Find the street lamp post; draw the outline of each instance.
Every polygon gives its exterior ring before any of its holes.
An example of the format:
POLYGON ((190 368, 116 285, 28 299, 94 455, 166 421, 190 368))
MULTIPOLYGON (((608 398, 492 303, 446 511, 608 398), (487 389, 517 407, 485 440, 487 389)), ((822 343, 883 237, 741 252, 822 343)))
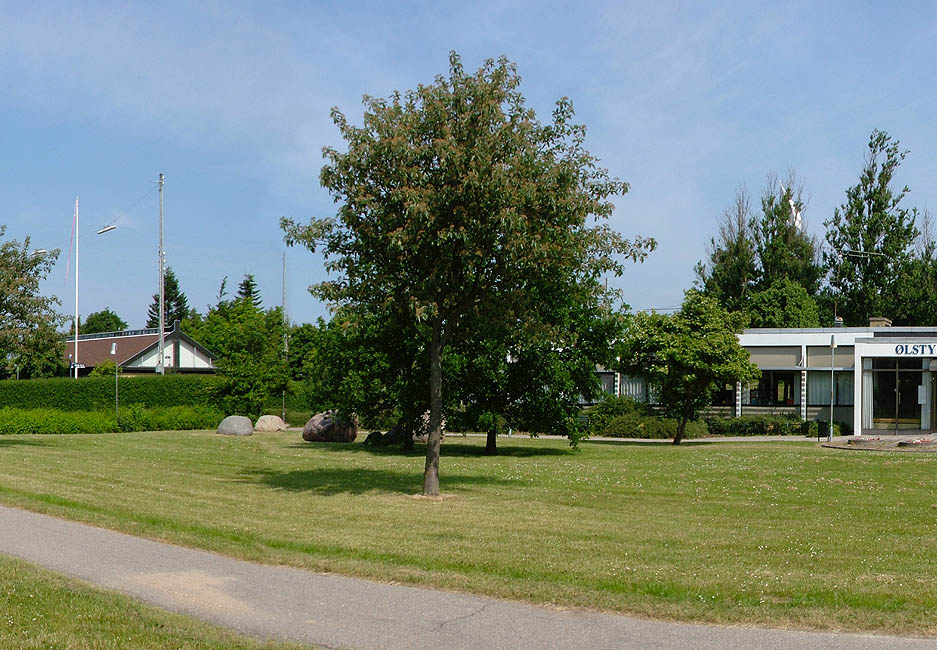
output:
POLYGON ((834 351, 837 346, 835 338, 835 335, 831 335, 830 347, 831 357, 831 379, 830 402, 830 420, 827 441, 832 443, 833 429, 833 419, 834 397, 834 351))
POLYGON ((116 355, 117 353, 117 343, 112 343, 110 354, 114 356, 115 368, 115 417, 119 425, 119 404, 118 381, 118 360, 116 355))

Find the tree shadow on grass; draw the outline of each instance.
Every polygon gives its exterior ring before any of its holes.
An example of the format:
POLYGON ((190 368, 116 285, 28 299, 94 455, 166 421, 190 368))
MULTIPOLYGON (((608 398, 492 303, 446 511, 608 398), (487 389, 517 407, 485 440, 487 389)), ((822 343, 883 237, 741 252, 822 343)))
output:
POLYGON ((778 441, 756 440, 748 438, 739 440, 735 439, 721 439, 717 440, 707 439, 684 439, 680 445, 673 445, 672 439, 632 439, 610 440, 584 440, 579 443, 585 445, 630 446, 645 446, 690 447, 720 445, 725 445, 731 443, 742 443, 777 442, 778 441))
MULTIPOLYGON (((485 451, 484 438, 480 444, 450 444, 442 443, 440 451, 441 457, 460 458, 468 457, 491 458, 505 457, 520 458, 551 456, 566 456, 573 452, 567 448, 556 448, 528 445, 512 445, 499 442, 496 456, 486 456, 485 451)), ((426 456, 426 449, 424 445, 417 445, 411 450, 405 450, 396 445, 386 446, 374 446, 357 443, 316 443, 304 442, 289 445, 290 449, 313 449, 332 452, 359 453, 381 456, 390 456, 422 458, 426 456)))
POLYGON ((27 437, 22 435, 10 434, 5 435, 0 435, 0 448, 18 446, 27 446, 46 447, 51 445, 51 442, 31 436, 27 437))
MULTIPOLYGON (((278 471, 263 469, 246 470, 241 478, 243 482, 259 483, 275 489, 293 492, 304 492, 326 496, 345 494, 359 495, 371 492, 380 492, 413 495, 422 493, 422 475, 417 472, 406 472, 378 469, 356 468, 319 468, 310 470, 278 471)), ((444 485, 452 488, 472 486, 503 485, 521 484, 520 481, 500 479, 486 476, 452 475, 443 473, 440 480, 444 485)))

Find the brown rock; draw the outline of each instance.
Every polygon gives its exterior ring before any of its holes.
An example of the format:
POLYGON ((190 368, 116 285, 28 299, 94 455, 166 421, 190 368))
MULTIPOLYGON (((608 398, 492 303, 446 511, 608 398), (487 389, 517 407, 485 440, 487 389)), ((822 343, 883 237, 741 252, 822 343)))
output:
POLYGON ((313 416, 305 425, 302 433, 303 440, 313 442, 342 442, 349 443, 354 441, 357 436, 358 424, 356 415, 350 423, 338 419, 334 411, 328 411, 313 416))

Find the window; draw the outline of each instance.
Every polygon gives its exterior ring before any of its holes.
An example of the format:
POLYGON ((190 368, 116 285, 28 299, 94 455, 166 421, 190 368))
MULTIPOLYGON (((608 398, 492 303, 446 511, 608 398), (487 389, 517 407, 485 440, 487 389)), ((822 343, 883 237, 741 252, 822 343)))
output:
POLYGON ((790 370, 763 370, 761 379, 747 386, 748 400, 743 402, 751 405, 764 406, 774 406, 793 405, 799 403, 799 394, 797 377, 800 373, 790 370))
MULTIPOLYGON (((830 406, 830 371, 817 371, 807 373, 807 398, 809 406, 830 406)), ((854 390, 853 373, 849 372, 835 372, 834 405, 839 406, 852 406, 854 402, 854 390)))
POLYGON ((733 406, 735 402, 735 383, 725 383, 727 384, 717 386, 713 394, 713 399, 712 404, 715 406, 733 406))

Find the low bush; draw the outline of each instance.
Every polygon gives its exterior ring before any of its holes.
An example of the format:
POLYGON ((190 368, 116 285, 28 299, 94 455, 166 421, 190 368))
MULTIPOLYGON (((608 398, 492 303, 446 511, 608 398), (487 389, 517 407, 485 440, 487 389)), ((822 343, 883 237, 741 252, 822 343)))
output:
POLYGON ((652 415, 647 405, 626 396, 608 396, 602 401, 593 406, 586 411, 586 419, 585 430, 588 435, 608 435, 604 433, 612 420, 622 417, 639 416, 647 416, 652 415))
MULTIPOLYGON (((669 439, 675 436, 678 423, 676 419, 660 417, 635 413, 629 413, 612 418, 601 432, 595 435, 610 437, 656 439, 669 439)), ((705 437, 708 432, 706 424, 702 421, 697 420, 688 422, 685 429, 685 438, 691 438, 705 437)))
POLYGON ((87 434, 123 431, 177 430, 210 429, 216 428, 223 416, 220 410, 209 407, 193 407, 189 406, 149 409, 133 406, 121 409, 119 423, 113 412, 95 411, 64 411, 56 409, 17 409, 6 407, 0 408, 0 435, 19 434, 87 434))
POLYGON ((808 435, 808 423, 802 422, 798 418, 781 415, 753 415, 734 418, 714 417, 705 418, 710 435, 729 436, 790 435, 808 435))

